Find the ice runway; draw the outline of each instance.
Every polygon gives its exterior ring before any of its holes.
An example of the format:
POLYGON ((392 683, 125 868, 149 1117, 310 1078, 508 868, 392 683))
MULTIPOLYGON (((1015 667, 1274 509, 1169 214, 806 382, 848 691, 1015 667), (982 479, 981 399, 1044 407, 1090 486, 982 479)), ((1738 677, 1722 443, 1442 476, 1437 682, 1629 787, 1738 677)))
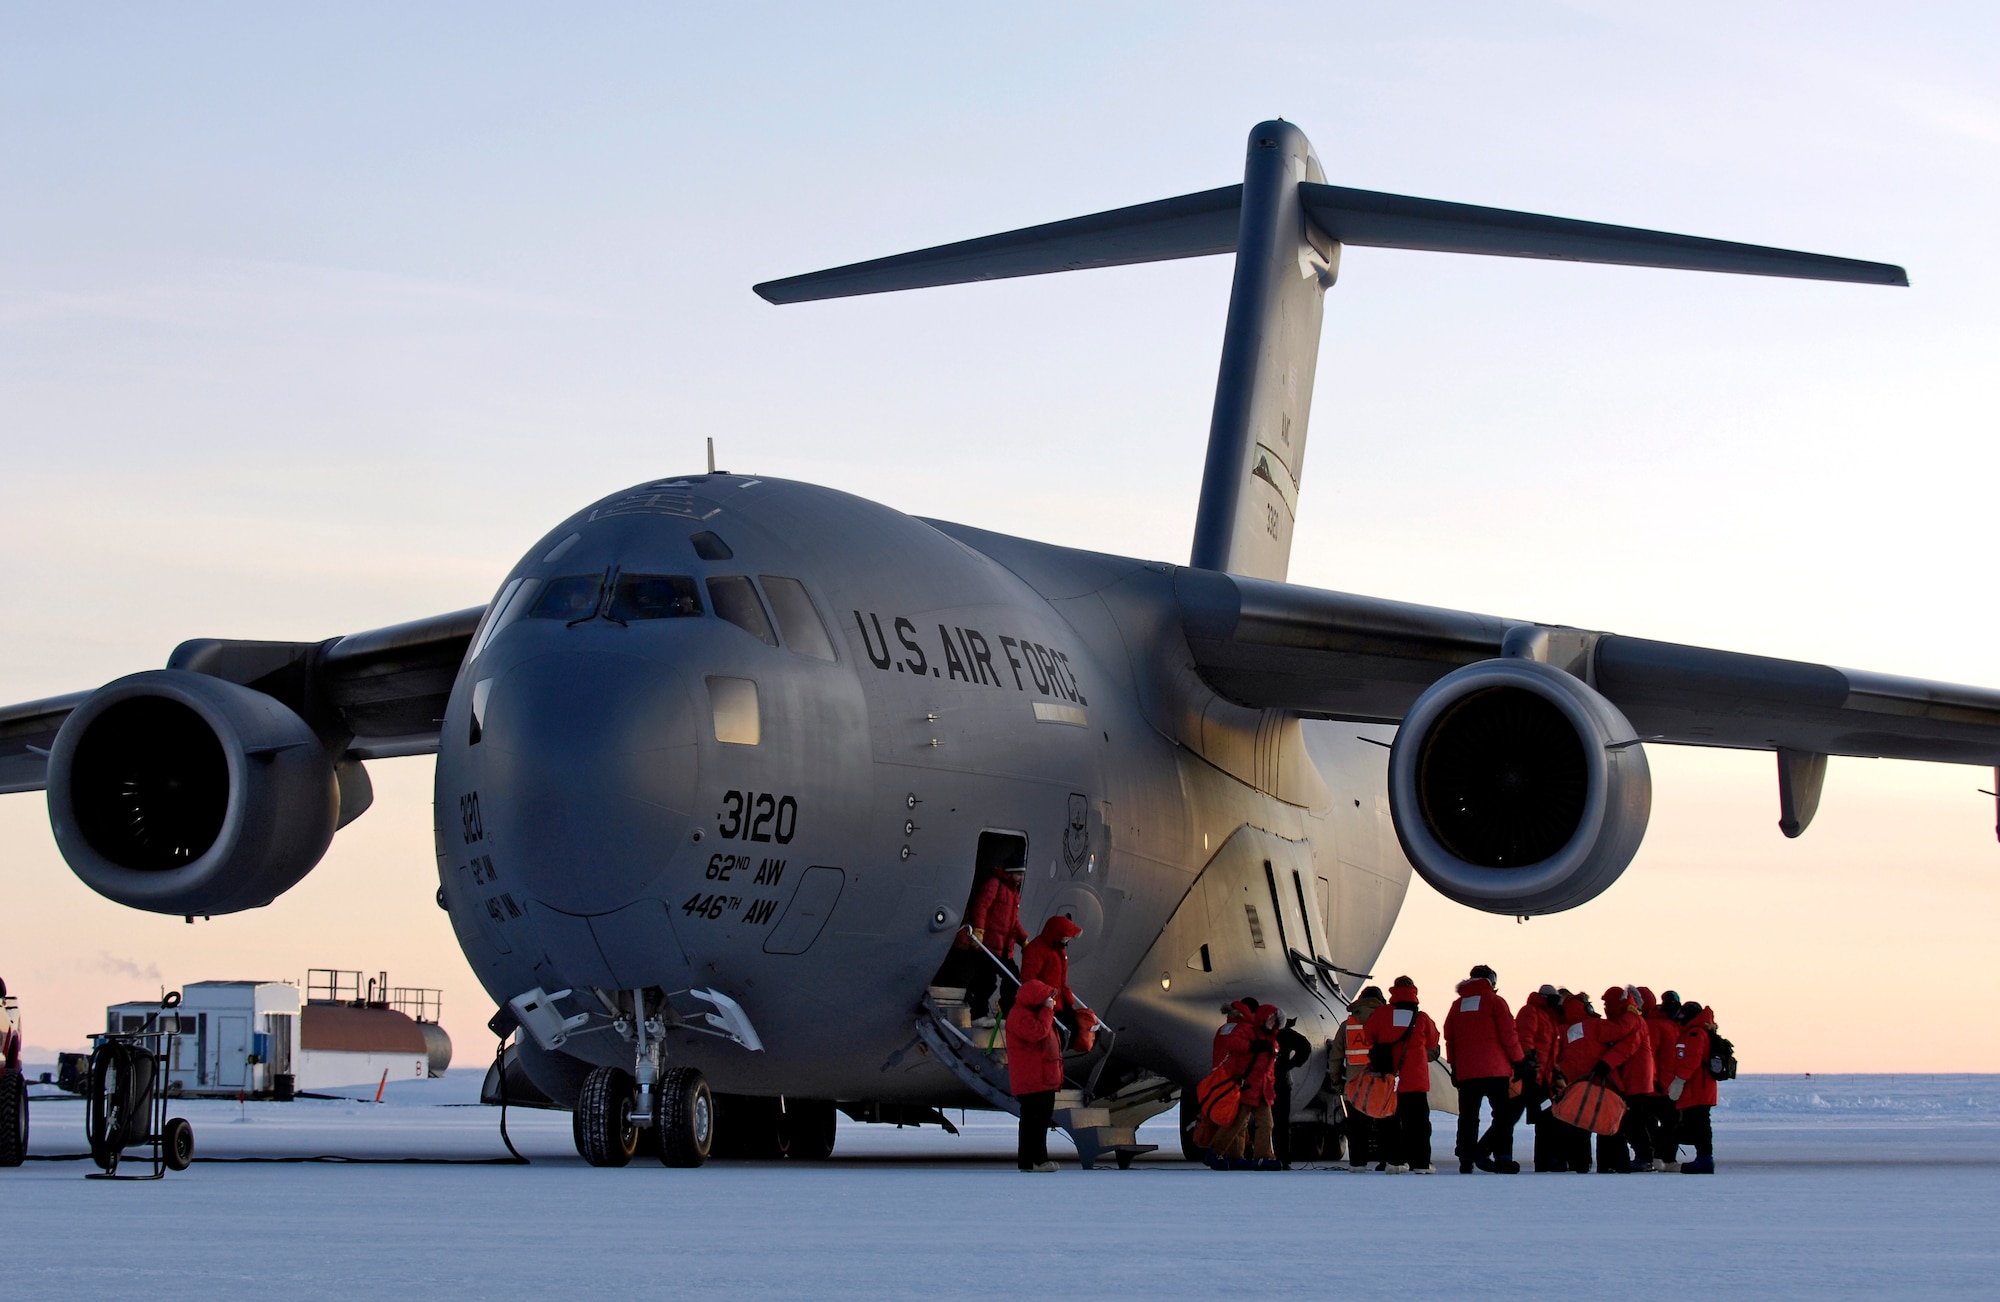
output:
MULTIPOLYGON (((1148 1128, 1163 1153, 1133 1168, 1027 1177, 1012 1170, 1012 1125, 973 1113, 962 1136, 842 1124, 836 1160, 825 1164, 714 1163, 698 1171, 588 1169, 573 1155, 567 1115, 513 1111, 509 1130, 532 1166, 200 1163, 161 1182, 117 1185, 82 1179, 88 1162, 38 1162, 0 1175, 10 1289, 17 1296, 82 1296, 134 1290, 151 1297, 547 1296, 580 1289, 596 1295, 1011 1296, 1025 1287, 1115 1298, 1366 1291, 1393 1296, 1640 1296, 1689 1289, 1700 1276, 1725 1294, 1881 1296, 1993 1294, 2000 1282, 2000 1076, 1749 1077, 1728 1086, 1716 1117, 1719 1176, 1456 1176, 1447 1116, 1438 1119, 1439 1176, 1394 1177, 1310 1168, 1274 1174, 1208 1172, 1175 1159, 1171 1123, 1148 1128)), ((202 1158, 307 1156, 475 1158, 502 1157, 495 1110, 457 1104, 478 1088, 478 1070, 390 1089, 387 1102, 183 1103, 202 1158)), ((36 1101, 33 1152, 82 1150, 80 1101, 36 1101)))

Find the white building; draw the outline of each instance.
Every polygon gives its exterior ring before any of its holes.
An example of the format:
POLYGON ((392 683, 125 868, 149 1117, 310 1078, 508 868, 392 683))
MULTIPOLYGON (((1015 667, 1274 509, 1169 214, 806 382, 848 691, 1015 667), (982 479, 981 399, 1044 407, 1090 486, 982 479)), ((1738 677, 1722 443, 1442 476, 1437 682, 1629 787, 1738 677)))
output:
POLYGON ((177 1017, 180 1034, 169 1048, 170 1089, 183 1095, 228 1097, 374 1086, 389 1081, 423 1079, 431 1074, 431 1048, 418 1021, 382 1002, 303 1002, 299 987, 285 982, 203 981, 184 986, 179 1008, 163 1011, 157 998, 108 1007, 106 1031, 123 1034, 146 1029, 155 1016, 164 1027, 177 1017), (281 1088, 280 1077, 290 1077, 289 1090, 281 1088))
POLYGON ((278 1075, 293 1073, 300 1048, 300 990, 290 983, 247 981, 204 981, 183 987, 180 1007, 163 1011, 158 999, 128 1002, 107 1008, 107 1032, 126 1033, 145 1029, 156 1015, 163 1027, 177 1016, 180 1033, 170 1048, 170 1087, 183 1094, 228 1096, 271 1093, 278 1075))

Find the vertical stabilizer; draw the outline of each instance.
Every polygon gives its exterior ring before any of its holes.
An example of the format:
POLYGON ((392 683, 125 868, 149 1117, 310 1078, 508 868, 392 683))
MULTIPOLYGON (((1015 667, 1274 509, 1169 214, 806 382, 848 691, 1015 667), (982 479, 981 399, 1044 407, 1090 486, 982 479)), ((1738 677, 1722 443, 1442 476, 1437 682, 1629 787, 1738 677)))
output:
POLYGON ((1319 163, 1305 134, 1287 122, 1260 123, 1250 134, 1239 216, 1235 269, 1191 558, 1193 567, 1280 581, 1286 578, 1303 467, 1325 292, 1338 270, 1339 245, 1317 230, 1306 215, 1299 186, 1325 182, 1319 163))

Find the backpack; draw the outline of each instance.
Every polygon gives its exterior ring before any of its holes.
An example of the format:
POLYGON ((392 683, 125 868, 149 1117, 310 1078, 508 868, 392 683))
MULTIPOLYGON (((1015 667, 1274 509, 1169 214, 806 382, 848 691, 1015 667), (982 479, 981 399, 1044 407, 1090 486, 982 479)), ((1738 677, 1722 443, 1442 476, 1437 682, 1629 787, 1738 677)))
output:
POLYGON ((1704 1064, 1711 1077, 1717 1081, 1734 1080, 1738 1074, 1738 1065, 1733 1044, 1711 1027, 1708 1031, 1708 1054, 1704 1064))

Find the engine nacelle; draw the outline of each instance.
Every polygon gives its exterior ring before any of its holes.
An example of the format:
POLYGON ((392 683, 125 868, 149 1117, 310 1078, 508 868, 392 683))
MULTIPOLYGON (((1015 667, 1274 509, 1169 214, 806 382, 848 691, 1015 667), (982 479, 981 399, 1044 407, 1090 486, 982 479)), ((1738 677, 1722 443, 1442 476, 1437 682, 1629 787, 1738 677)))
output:
POLYGON ((1432 685, 1405 716, 1389 761, 1389 796, 1394 823, 1405 854, 1420 875, 1447 898, 1484 911, 1522 916, 1566 910, 1597 896, 1623 872, 1643 840, 1650 812, 1650 773, 1644 751, 1623 713, 1590 686, 1560 669, 1528 659, 1493 659, 1461 668, 1432 685))
POLYGON ((301 879, 325 854, 340 816, 340 797, 334 767, 321 740, 298 714, 269 695, 205 674, 170 669, 137 673, 105 685, 69 715, 51 746, 47 795, 53 833, 67 862, 88 887, 123 905, 167 914, 212 915, 263 906, 301 879))

